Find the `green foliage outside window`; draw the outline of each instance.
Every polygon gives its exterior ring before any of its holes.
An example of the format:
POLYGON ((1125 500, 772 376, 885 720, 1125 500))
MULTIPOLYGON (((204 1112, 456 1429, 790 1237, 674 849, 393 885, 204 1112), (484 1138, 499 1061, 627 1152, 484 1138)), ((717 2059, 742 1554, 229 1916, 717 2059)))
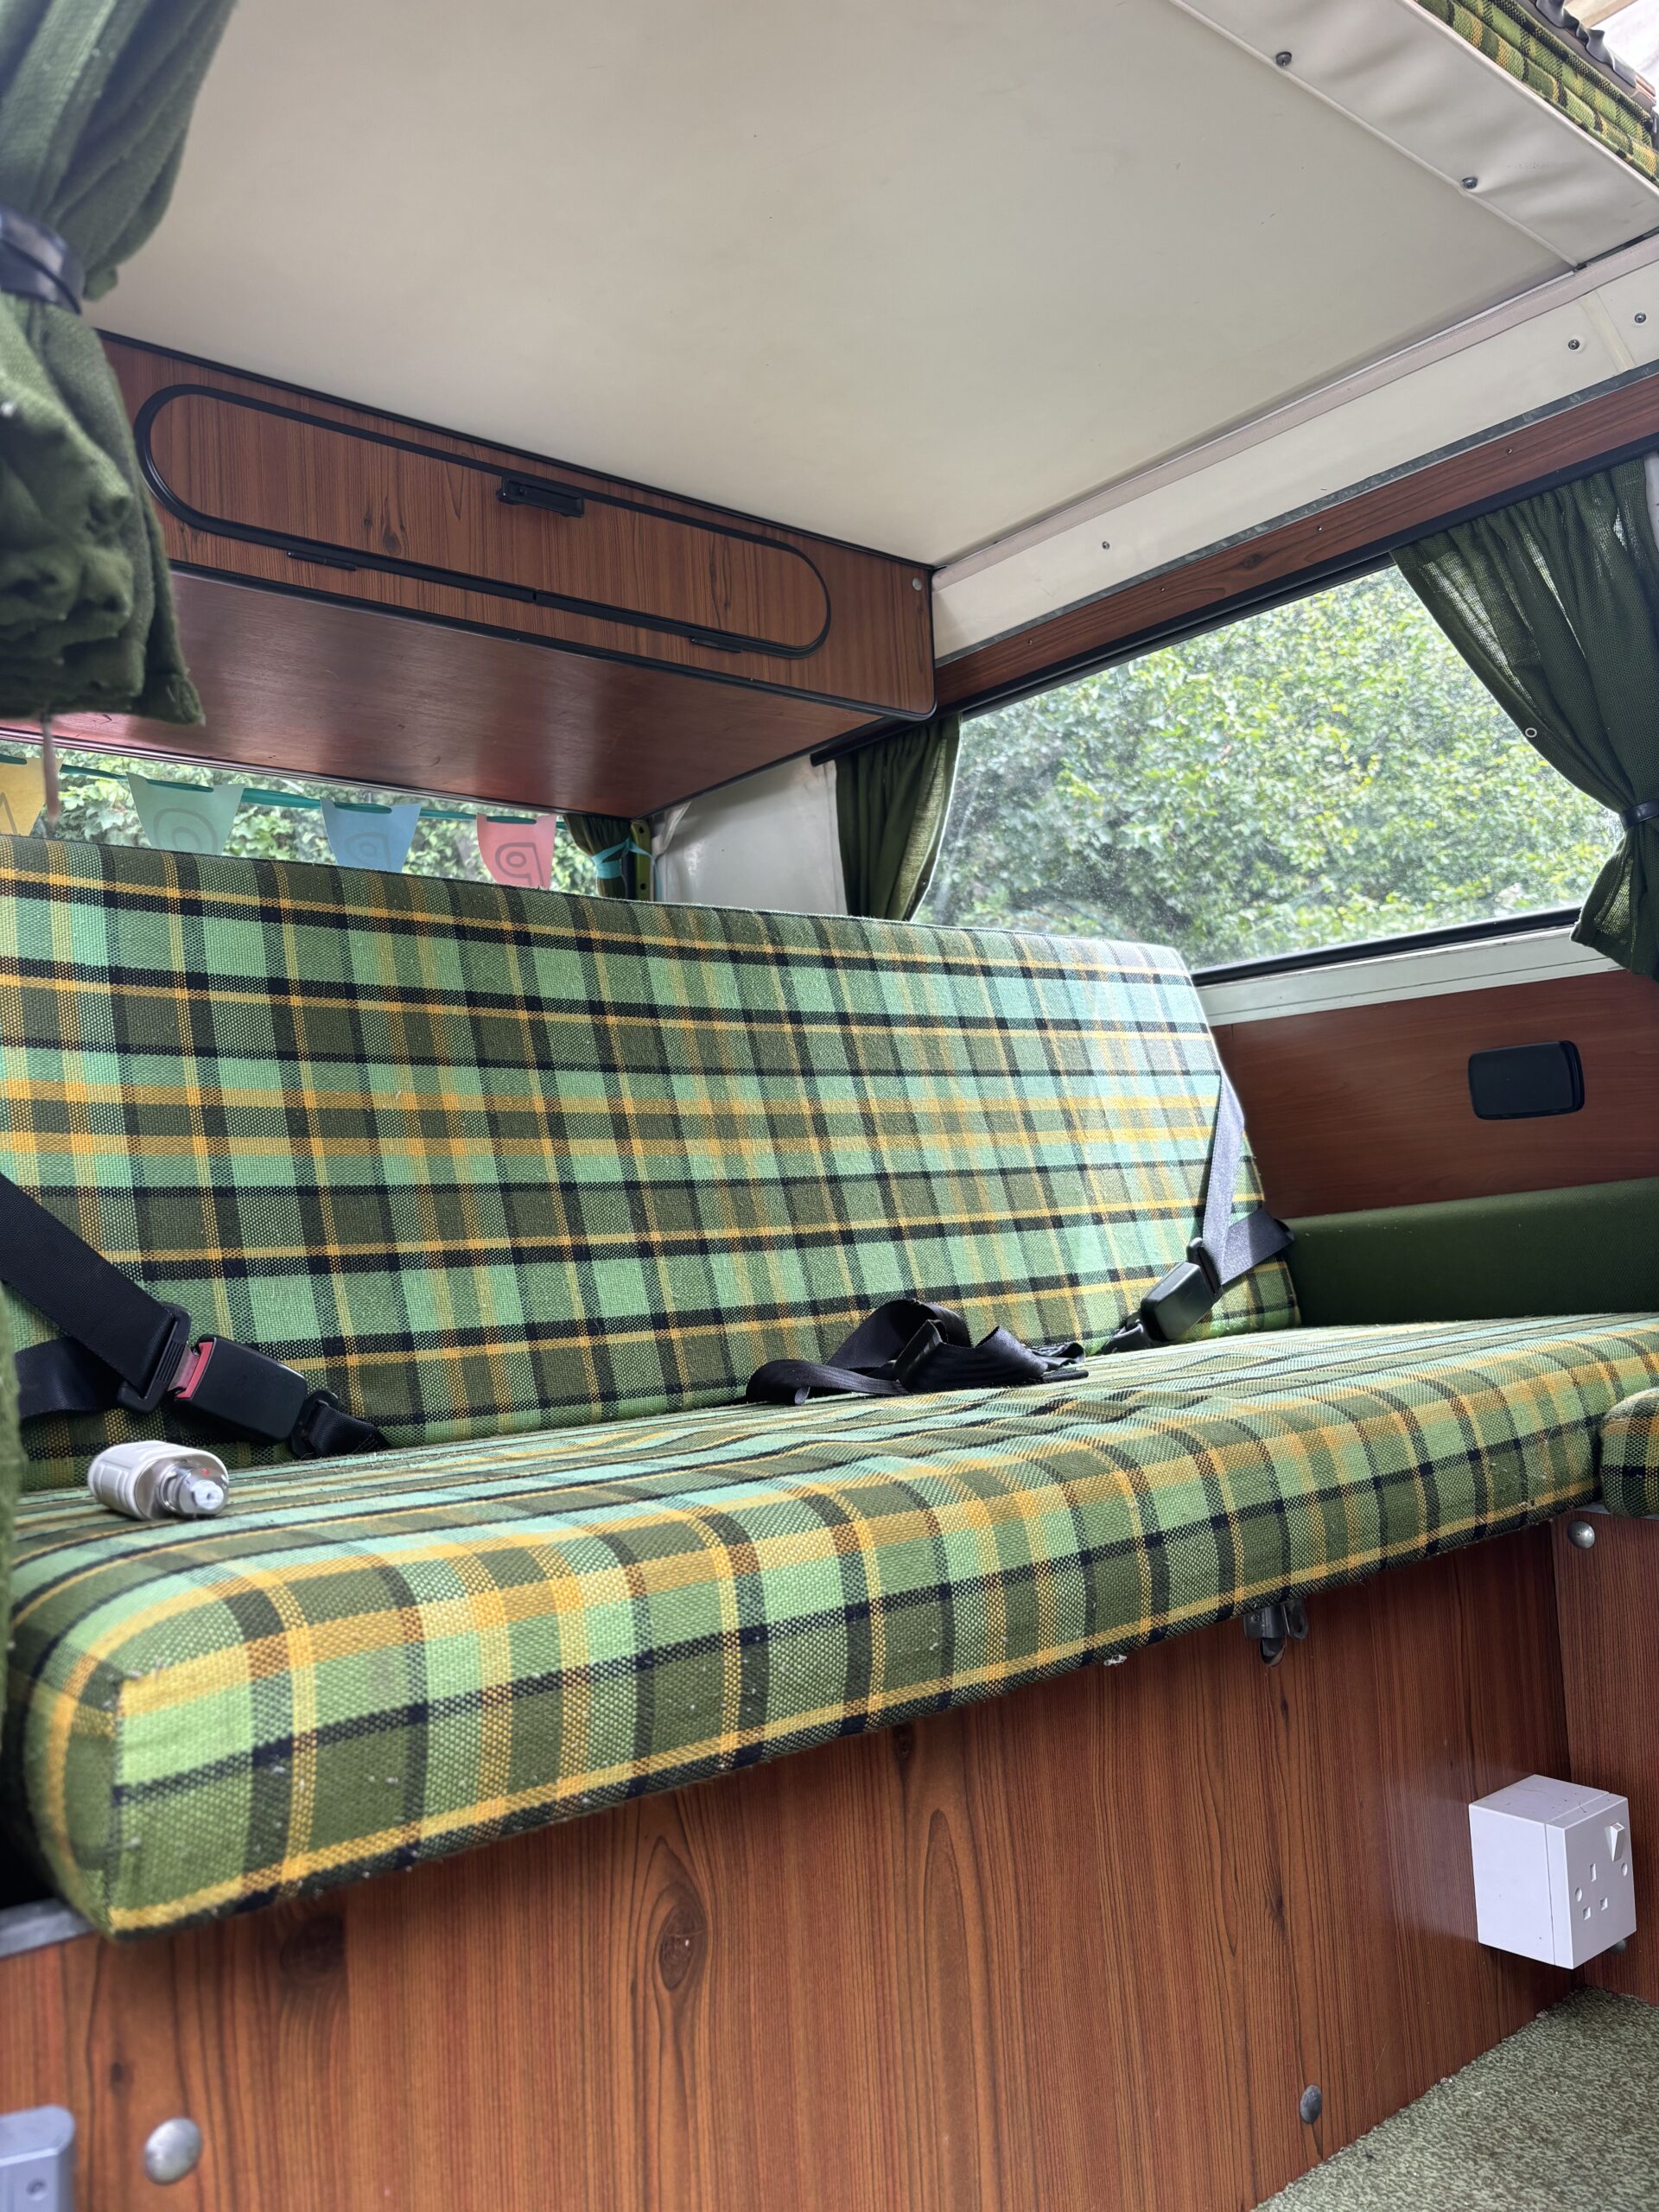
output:
POLYGON ((1612 817, 1565 781, 1522 738, 1391 569, 1243 620, 973 721, 963 728, 957 787, 940 861, 919 919, 1133 938, 1175 944, 1196 967, 1579 903, 1607 854, 1612 817))
MULTIPOLYGON (((188 765, 60 748, 64 766, 97 771, 99 782, 65 778, 58 835, 111 844, 142 846, 147 843, 126 779, 129 771, 159 780, 215 785, 240 781, 255 788, 307 797, 377 804, 392 803, 410 795, 260 773, 241 779, 188 765)), ((228 855, 333 862, 321 812, 247 804, 238 811, 224 849, 228 855)), ((418 825, 404 868, 407 874, 485 881, 490 879, 479 852, 474 816, 448 819, 464 810, 453 798, 435 798, 418 825)), ((563 832, 554 844, 552 888, 588 893, 594 890, 592 863, 563 832)))

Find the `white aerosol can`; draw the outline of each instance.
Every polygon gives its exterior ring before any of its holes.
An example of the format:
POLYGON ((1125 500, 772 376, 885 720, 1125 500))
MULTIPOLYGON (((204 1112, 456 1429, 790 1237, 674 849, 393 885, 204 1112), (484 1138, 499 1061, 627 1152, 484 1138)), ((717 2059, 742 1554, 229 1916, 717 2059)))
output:
POLYGON ((107 1508, 134 1519, 207 1517, 219 1513, 227 1500, 229 1484, 227 1469, 214 1454, 162 1440, 135 1442, 105 1449, 92 1462, 86 1480, 92 1495, 107 1508))

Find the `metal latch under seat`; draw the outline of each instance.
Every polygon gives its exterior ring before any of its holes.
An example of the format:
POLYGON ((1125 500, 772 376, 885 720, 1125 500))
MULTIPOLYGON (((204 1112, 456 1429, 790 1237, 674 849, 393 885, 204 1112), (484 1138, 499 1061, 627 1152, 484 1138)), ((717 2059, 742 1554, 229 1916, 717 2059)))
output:
POLYGON ((1289 1596, 1283 1599, 1249 1610, 1240 1616, 1245 1636, 1259 1644, 1262 1660, 1270 1667, 1281 1662, 1289 1641, 1305 1641, 1309 1634, 1306 1605, 1300 1597, 1289 1596))

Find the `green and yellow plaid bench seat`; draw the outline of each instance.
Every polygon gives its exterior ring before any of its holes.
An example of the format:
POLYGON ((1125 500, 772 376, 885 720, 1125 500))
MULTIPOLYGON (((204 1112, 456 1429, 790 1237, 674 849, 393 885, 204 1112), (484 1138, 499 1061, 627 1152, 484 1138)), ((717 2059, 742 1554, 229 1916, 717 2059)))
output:
MULTIPOLYGON (((0 844, 0 1167, 196 1324, 284 1358, 386 1429, 391 1455, 238 1473, 230 1514, 212 1527, 137 1527, 100 1513, 80 1488, 91 1453, 131 1432, 121 1414, 29 1425, 15 1562, 0 1809, 68 1897, 112 1933, 159 1928, 313 1889, 1028 1681, 1301 1590, 1515 1526, 1593 1496, 1599 1417, 1659 1378, 1659 1325, 1627 1320, 1337 1335, 1297 1329, 1288 1271, 1275 1259, 1222 1300, 1202 1343, 1100 1364, 1085 1384, 782 1410, 734 1404, 761 1359, 820 1351, 881 1299, 914 1290, 1038 1341, 1074 1332, 1095 1348, 1184 1249, 1198 1211, 1220 1074, 1196 993, 1178 957, 1155 949, 567 899, 473 885, 26 841, 0 844)), ((48 1332, 15 1298, 6 1316, 19 1344, 48 1332)))
POLYGON ((1085 1382, 1027 1390, 701 1411, 436 1447, 244 1478, 232 1516, 207 1525, 123 1523, 67 1491, 24 1499, 16 1553, 7 1784, 59 1889, 100 1929, 128 1935, 308 1892, 1023 1684, 1156 1641, 1292 1590, 1310 1592, 1532 1522, 1596 1495, 1596 1433, 1607 1410, 1659 1376, 1659 1320, 1625 1318, 1249 1334, 1095 1363, 1085 1382))

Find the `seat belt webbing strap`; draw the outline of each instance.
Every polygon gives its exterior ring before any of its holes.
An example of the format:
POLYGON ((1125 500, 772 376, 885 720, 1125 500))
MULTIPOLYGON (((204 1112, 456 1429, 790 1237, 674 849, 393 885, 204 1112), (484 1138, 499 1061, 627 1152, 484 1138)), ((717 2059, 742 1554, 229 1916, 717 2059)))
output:
MULTIPOLYGON (((0 1174, 0 1280, 55 1324, 115 1377, 134 1401, 149 1401, 141 1409, 149 1410, 169 1386, 189 1340, 189 1321, 182 1308, 156 1300, 5 1175, 0 1174)), ((65 1384, 90 1387, 93 1379, 80 1359, 63 1362, 65 1384)))
POLYGON ((923 1300, 891 1300, 868 1315, 824 1362, 784 1358, 766 1363, 750 1377, 746 1395, 750 1402, 803 1405, 814 1392, 887 1396, 960 1389, 1011 1387, 1046 1381, 1080 1379, 1084 1370, 1073 1363, 1081 1354, 1078 1344, 1031 1347, 1003 1328, 995 1328, 976 1345, 960 1314, 923 1300))
POLYGON ((331 1392, 310 1389, 304 1377, 279 1361, 222 1336, 194 1339, 190 1317, 181 1306, 156 1300, 5 1175, 0 1173, 0 1281, 57 1325, 64 1335, 16 1355, 20 1419, 122 1408, 148 1414, 166 1398, 256 1438, 285 1443, 297 1456, 333 1456, 381 1447, 386 1440, 378 1427, 342 1409, 331 1392))
POLYGON ((1293 1233, 1262 1205, 1247 1216, 1234 1217, 1233 1205, 1245 1144, 1243 1108, 1228 1075, 1222 1070, 1205 1183, 1199 1234, 1187 1247, 1187 1255, 1145 1295, 1135 1314, 1124 1322, 1108 1342, 1107 1351, 1133 1351, 1179 1341, 1209 1314, 1219 1297, 1262 1261, 1289 1247, 1293 1233))

